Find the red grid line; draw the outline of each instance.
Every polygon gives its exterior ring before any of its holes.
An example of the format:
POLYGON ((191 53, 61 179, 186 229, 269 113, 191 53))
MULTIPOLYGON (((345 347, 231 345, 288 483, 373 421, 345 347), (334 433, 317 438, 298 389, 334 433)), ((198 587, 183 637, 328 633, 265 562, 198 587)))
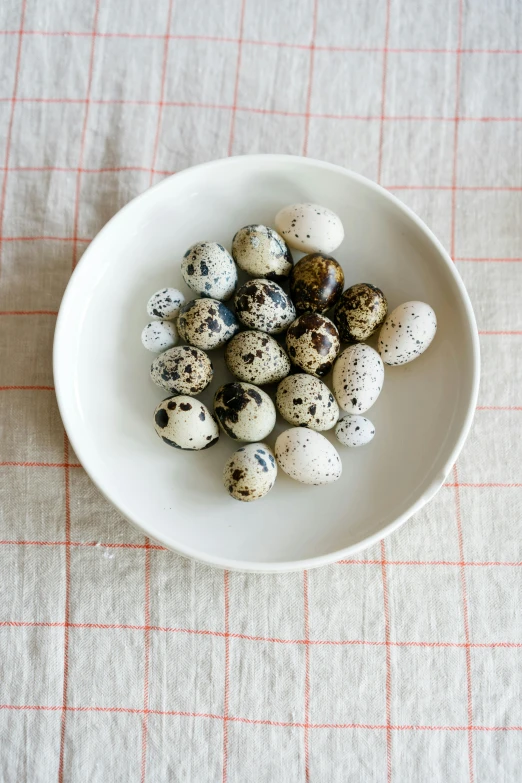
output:
POLYGON ((226 783, 228 771, 228 731, 230 678, 230 643, 229 620, 230 611, 229 592, 229 575, 228 571, 224 571, 224 622, 225 656, 224 689, 223 716, 224 721, 223 728, 223 748, 222 779, 223 783, 226 783))
POLYGON ((479 330, 479 335, 492 336, 496 335, 499 336, 515 336, 522 335, 522 330, 479 330))
MULTIPOLYGON (((451 218, 451 226, 450 255, 454 258, 455 252, 456 210, 457 163, 458 155, 459 114, 460 104, 460 83, 461 61, 460 50, 456 57, 456 69, 455 84, 456 84, 454 137, 453 146, 452 185, 451 218)), ((459 0, 458 11, 458 49, 462 49, 463 19, 463 0, 459 0)))
MULTIPOLYGON (((69 668, 68 663, 69 641, 70 606, 71 564, 70 546, 65 548, 65 596, 64 619, 64 648, 63 671, 61 727, 60 733, 59 768, 58 777, 59 783, 63 783, 64 777, 64 765, 66 722, 66 715, 68 688, 68 676, 69 668)), ((65 540, 70 542, 71 532, 70 495, 70 479, 68 466, 69 460, 69 444, 67 435, 64 431, 64 451, 65 507, 65 540)))
POLYGON ((35 386, 27 385, 13 385, 11 386, 0 386, 0 391, 22 390, 39 391, 54 391, 54 386, 33 385, 35 386))
POLYGON ((82 466, 78 463, 60 463, 42 462, 32 461, 28 462, 18 461, 0 461, 0 467, 28 467, 26 468, 35 467, 58 468, 81 468, 82 466))
POLYGON ((389 600, 386 567, 386 554, 384 541, 381 541, 381 569, 382 577, 385 631, 386 661, 386 750, 387 772, 387 782, 391 783, 392 777, 392 746, 391 723, 391 661, 389 600))
POLYGON ((15 32, 18 36, 18 42, 15 66, 12 97, 9 99, 11 103, 11 108, 7 132, 4 162, 4 174, 0 199, 0 268, 1 270, 2 252, 3 229, 5 210, 8 175, 8 170, 10 157, 13 125, 18 92, 24 25, 25 19, 27 0, 22 0, 20 24, 19 30, 15 32))
POLYGON ((149 678, 150 656, 150 610, 151 606, 150 599, 150 568, 151 564, 149 539, 145 538, 145 586, 144 590, 145 610, 144 651, 144 684, 143 693, 144 715, 142 723, 141 767, 141 783, 144 783, 146 775, 147 745, 148 728, 147 713, 149 705, 149 678))
POLYGON ((173 5, 173 0, 169 0, 166 28, 166 34, 163 36, 164 40, 164 46, 162 67, 160 89, 160 98, 158 108, 158 115, 150 171, 149 186, 153 184, 154 173, 159 145, 159 141, 161 129, 165 94, 165 90, 169 49, 169 34, 171 22, 173 5))
POLYGON ((239 87, 239 83, 242 55, 242 41, 243 35, 246 0, 241 0, 240 17, 238 46, 236 68, 233 98, 233 105, 231 108, 231 118, 228 149, 228 155, 231 156, 233 150, 237 109, 239 87))
POLYGON ((303 143, 303 156, 307 156, 308 152, 309 132, 311 113, 311 106, 313 86, 313 79, 315 55, 315 41, 317 30, 318 0, 314 0, 312 26, 311 41, 309 49, 310 53, 308 80, 305 111, 305 119, 303 143))
POLYGON ((46 315, 57 316, 59 312, 48 310, 34 310, 32 311, 0 311, 0 316, 14 316, 37 315, 46 315))
POLYGON ((310 724, 310 635, 309 612, 309 590, 308 573, 305 569, 303 573, 303 601, 304 623, 305 665, 304 698, 304 722, 305 722, 304 735, 305 782, 309 783, 310 779, 310 763, 309 740, 309 733, 308 728, 310 724))
POLYGON ((386 0, 385 31, 383 53, 382 73, 381 96, 381 109, 379 137, 377 176, 377 180, 380 184, 382 172, 382 165, 385 115, 386 102, 387 80, 388 50, 391 8, 391 0, 386 0))

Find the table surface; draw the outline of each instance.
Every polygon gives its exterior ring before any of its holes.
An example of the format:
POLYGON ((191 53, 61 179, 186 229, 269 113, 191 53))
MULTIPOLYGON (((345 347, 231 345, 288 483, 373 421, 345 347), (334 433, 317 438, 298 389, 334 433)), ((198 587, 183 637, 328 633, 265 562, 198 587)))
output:
POLYGON ((7 0, 0 13, 0 179, 1 323, 0 356, 0 779, 9 783, 52 781, 266 781, 270 783, 353 781, 519 781, 522 762, 522 437, 522 73, 522 5, 515 0, 493 3, 486 0, 370 0, 364 3, 333 0, 158 0, 154 2, 7 0), (473 300, 479 326, 483 365, 482 387, 473 429, 456 467, 435 499, 399 531, 355 560, 305 573, 272 576, 226 573, 191 563, 147 541, 127 525, 93 488, 64 436, 53 391, 51 345, 58 306, 72 269, 97 231, 128 200, 168 174, 204 160, 252 152, 280 152, 309 155, 341 164, 382 183, 426 220, 451 253, 473 300))

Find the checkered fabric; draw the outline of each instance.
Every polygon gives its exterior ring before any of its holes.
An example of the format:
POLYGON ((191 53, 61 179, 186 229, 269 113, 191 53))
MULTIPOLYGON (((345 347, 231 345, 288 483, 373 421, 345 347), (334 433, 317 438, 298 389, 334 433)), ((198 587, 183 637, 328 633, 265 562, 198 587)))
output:
POLYGON ((522 765, 522 417, 522 4, 516 0, 211 0, 3 0, 0 12, 0 243, 2 276, 0 290, 0 779, 6 783, 172 781, 239 783, 500 782, 520 780, 522 765), (381 182, 425 219, 450 251, 474 301, 484 362, 481 393, 472 433, 451 477, 428 507, 380 545, 351 560, 306 573, 266 576, 225 573, 184 560, 141 537, 97 494, 65 439, 53 391, 51 344, 59 302, 72 269, 92 237, 123 204, 163 176, 204 160, 251 152, 299 153, 339 163, 381 182))

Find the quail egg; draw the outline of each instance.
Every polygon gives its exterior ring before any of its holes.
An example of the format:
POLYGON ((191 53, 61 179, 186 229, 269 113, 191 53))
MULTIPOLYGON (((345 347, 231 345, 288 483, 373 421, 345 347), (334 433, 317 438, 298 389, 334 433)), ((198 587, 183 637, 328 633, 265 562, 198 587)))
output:
POLYGON ((287 278, 292 268, 293 262, 291 254, 285 242, 277 232, 265 225, 248 225, 239 230, 234 236, 232 244, 232 255, 239 268, 256 278, 266 278, 280 282, 287 278))
POLYGON ((294 265, 290 278, 290 286, 291 296, 297 312, 304 312, 308 311, 324 313, 337 302, 342 293, 344 284, 344 273, 338 262, 332 257, 319 253, 313 253, 302 258, 294 265))
POLYGON ((245 331, 239 333, 230 340, 225 349, 225 361, 230 372, 242 381, 260 385, 279 382, 290 372, 291 365, 288 357, 284 350, 274 339, 264 332, 254 331, 245 331))
POLYGON ((168 398, 159 403, 155 410, 154 417, 154 424, 156 432, 167 445, 184 450, 200 450, 208 448, 215 444, 219 437, 219 429, 214 416, 200 401, 190 396, 182 395, 168 398))
POLYGON ((335 434, 338 441, 343 445, 354 448, 359 447, 368 443, 372 440, 375 434, 375 428, 371 421, 364 416, 347 414, 339 420, 335 428, 335 434))
POLYGON ((303 313, 289 327, 286 334, 286 344, 288 353, 293 363, 307 373, 323 378, 331 369, 340 349, 339 335, 336 327, 329 318, 318 313, 303 313))
POLYGON ((231 438, 244 441, 259 441, 269 435, 275 425, 276 417, 276 410, 270 397, 261 389, 251 384, 243 382, 233 382, 221 386, 215 394, 214 403, 214 409, 219 422, 223 429, 231 438))
POLYGON ((371 284, 362 283, 351 286, 342 295, 335 308, 334 320, 342 340, 349 343, 365 341, 380 327, 386 317, 387 309, 387 301, 382 291, 371 284))
POLYGON ((148 323, 143 329, 141 335, 141 340, 144 347, 148 350, 155 353, 159 353, 175 346, 178 340, 178 334, 174 323, 164 320, 158 320, 148 323))
POLYGON ((276 406, 283 418, 290 423, 296 426, 305 426, 317 431, 322 431, 330 429, 335 425, 339 417, 339 410, 336 400, 324 382, 315 376, 301 373, 291 375, 282 380, 278 386, 276 396, 276 406))
POLYGON ((187 250, 182 261, 181 270, 184 281, 190 288, 203 296, 221 300, 227 300, 232 296, 237 284, 237 270, 233 260, 229 253, 220 243, 205 241, 194 244, 187 250))
POLYGON ((210 384, 213 376, 213 365, 205 352, 192 346, 178 346, 163 353, 153 361, 151 368, 151 378, 154 383, 169 392, 175 392, 181 394, 198 394, 210 384))
POLYGON ((340 245, 344 237, 344 230, 341 220, 334 212, 317 204, 303 203, 288 206, 280 210, 275 219, 275 224, 278 231, 291 247, 306 253, 316 252, 325 253, 331 253, 340 245))
POLYGON ((278 436, 275 445, 275 455, 279 467, 293 479, 305 484, 318 485, 332 483, 340 478, 342 471, 342 464, 339 454, 329 440, 319 433, 306 428, 296 427, 285 431, 278 436))
POLYGON ((265 279, 253 279, 242 285, 236 293, 235 302, 237 316, 241 322, 252 329, 262 331, 272 335, 282 332, 295 319, 296 313, 292 301, 279 285, 273 281, 265 279))
POLYGON ((379 335, 378 349, 384 362, 389 365, 401 365, 412 361, 424 352, 430 345, 435 335, 437 328, 437 321, 435 313, 428 304, 416 301, 410 301, 396 307, 386 319, 379 335))
POLYGON ((270 448, 265 443, 251 443, 240 448, 228 459, 224 469, 223 476, 224 486, 232 497, 239 501, 250 502, 262 498, 271 490, 275 482, 277 474, 277 464, 270 448))
POLYGON ((147 312, 150 317, 156 317, 165 320, 174 320, 179 314, 180 309, 185 303, 185 297, 180 291, 174 288, 163 288, 152 295, 147 304, 147 312))
POLYGON ((343 351, 336 360, 333 370, 333 390, 339 406, 348 413, 358 414, 363 413, 373 405, 381 392, 384 380, 384 365, 378 353, 368 345, 363 343, 356 343, 343 351))
POLYGON ((192 346, 205 350, 211 350, 222 346, 238 332, 240 327, 235 315, 219 300, 203 298, 189 301, 182 309, 178 321, 178 328, 180 336, 192 346))

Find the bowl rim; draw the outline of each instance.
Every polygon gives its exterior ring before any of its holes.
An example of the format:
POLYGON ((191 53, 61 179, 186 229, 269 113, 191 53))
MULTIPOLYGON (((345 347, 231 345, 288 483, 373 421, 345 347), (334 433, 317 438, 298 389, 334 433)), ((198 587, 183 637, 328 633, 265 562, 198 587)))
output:
POLYGON ((132 524, 144 535, 180 555, 204 564, 229 570, 259 573, 277 573, 304 570, 330 564, 348 558, 380 541, 393 532, 430 501, 442 485, 459 456, 472 424, 478 397, 480 377, 480 345, 476 320, 468 293, 451 257, 431 230, 411 209, 385 188, 366 177, 339 165, 312 158, 283 154, 254 154, 250 155, 226 157, 191 166, 165 178, 131 200, 113 215, 91 241, 72 273, 62 298, 56 322, 53 343, 53 369, 55 392, 59 410, 67 436, 82 466, 101 494, 132 524), (263 161, 273 163, 285 163, 308 166, 338 173, 373 190, 405 214, 421 231, 434 247, 449 271, 459 292, 468 324, 471 340, 472 377, 471 392, 464 417, 445 467, 418 499, 401 514, 380 530, 349 546, 333 552, 299 560, 268 562, 251 562, 215 556, 181 544, 174 544, 134 517, 131 511, 113 500, 94 466, 90 464, 80 439, 76 437, 75 425, 66 401, 67 378, 63 358, 62 345, 65 336, 66 320, 69 302, 75 294, 76 280, 86 267, 89 257, 112 229, 112 225, 122 214, 167 186, 171 179, 189 177, 193 172, 229 165, 235 166, 255 163, 259 164, 263 161))

